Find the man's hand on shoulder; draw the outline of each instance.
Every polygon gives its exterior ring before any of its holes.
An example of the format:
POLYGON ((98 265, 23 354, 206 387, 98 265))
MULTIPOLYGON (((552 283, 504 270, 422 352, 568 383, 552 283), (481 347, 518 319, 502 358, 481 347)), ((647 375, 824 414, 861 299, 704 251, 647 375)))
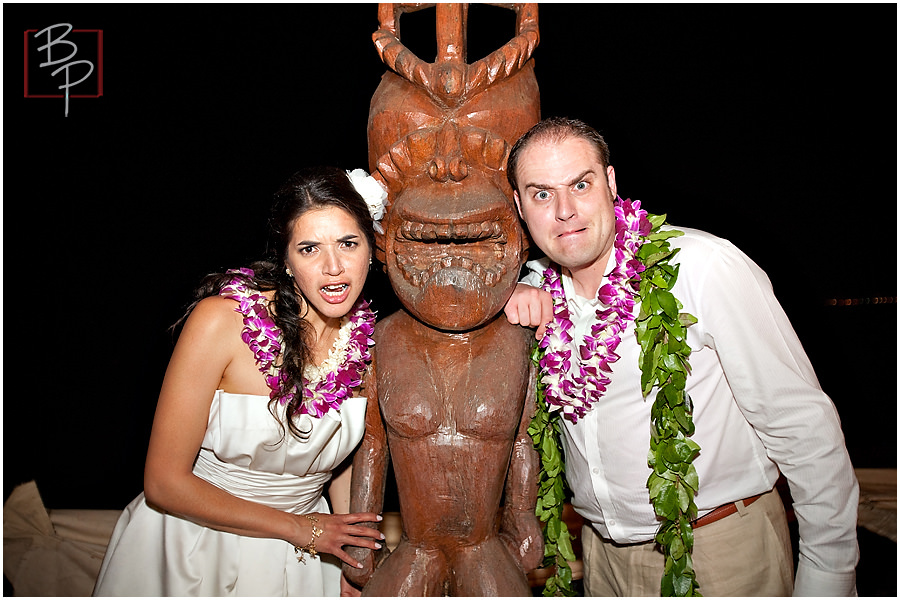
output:
POLYGON ((535 338, 539 340, 543 337, 547 325, 553 317, 553 307, 551 295, 542 289, 522 283, 518 283, 512 295, 506 305, 504 311, 509 322, 527 327, 537 327, 535 338))

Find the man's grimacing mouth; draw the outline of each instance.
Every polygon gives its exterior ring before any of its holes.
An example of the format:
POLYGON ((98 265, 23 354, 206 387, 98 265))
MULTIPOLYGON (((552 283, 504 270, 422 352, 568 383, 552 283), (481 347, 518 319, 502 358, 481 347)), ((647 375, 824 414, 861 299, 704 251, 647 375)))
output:
POLYGON ((398 229, 395 251, 396 261, 406 281, 415 287, 419 287, 440 270, 449 267, 461 268, 471 272, 488 287, 496 285, 507 271, 505 262, 506 238, 502 224, 494 220, 486 220, 463 223, 429 223, 405 219, 398 229), (435 244, 435 252, 416 252, 416 261, 402 250, 406 243, 435 244), (451 255, 446 249, 459 251, 451 255))
POLYGON ((557 238, 560 238, 569 235, 577 233, 581 233, 587 229, 586 227, 582 227, 584 228, 569 230, 565 231, 556 235, 557 238))

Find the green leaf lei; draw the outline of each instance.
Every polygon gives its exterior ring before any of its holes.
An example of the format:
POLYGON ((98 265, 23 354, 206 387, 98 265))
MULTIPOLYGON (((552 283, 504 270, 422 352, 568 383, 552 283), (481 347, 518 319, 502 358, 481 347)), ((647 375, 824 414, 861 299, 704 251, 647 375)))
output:
POLYGON ((639 344, 642 394, 646 398, 654 387, 659 387, 651 411, 651 436, 648 463, 652 469, 647 484, 656 514, 662 521, 656 536, 665 557, 665 568, 661 583, 661 596, 700 596, 690 553, 693 549, 693 529, 691 523, 697 513, 694 497, 699 487, 699 479, 692 460, 699 454, 699 445, 689 438, 694 432, 692 401, 684 388, 690 371, 689 358, 691 351, 686 339, 686 328, 698 321, 694 316, 680 311, 683 306, 670 291, 677 279, 679 266, 668 262, 678 251, 670 248, 668 238, 684 235, 679 230, 659 231, 666 216, 648 215, 653 229, 637 255, 646 268, 642 274, 639 288, 640 310, 635 322, 636 337, 639 344))
MULTIPOLYGON (((670 265, 670 259, 679 251, 670 247, 668 240, 684 234, 676 230, 661 231, 666 215, 646 215, 653 227, 636 255, 646 267, 641 276, 638 295, 640 307, 634 328, 640 348, 639 360, 642 394, 646 398, 655 386, 658 390, 651 411, 651 436, 648 465, 653 469, 647 483, 654 509, 661 523, 656 536, 665 558, 664 573, 661 582, 661 596, 701 596, 692 563, 693 531, 691 523, 697 513, 694 497, 699 487, 699 479, 693 461, 701 449, 690 437, 694 432, 691 400, 684 387, 690 371, 689 358, 691 350, 686 341, 686 328, 698 321, 692 314, 679 312, 684 306, 670 291, 677 280, 679 265, 670 265)), ((556 572, 546 581, 543 596, 573 595, 569 562, 575 560, 569 532, 561 517, 566 488, 564 479, 565 467, 560 440, 559 410, 551 414, 544 399, 544 388, 539 367, 537 386, 538 406, 529 428, 529 433, 541 458, 536 514, 544 524, 545 566, 556 565, 556 572)), ((543 353, 536 344, 531 361, 538 363, 543 353)))
POLYGON ((569 563, 576 560, 571 543, 573 538, 561 516, 567 495, 567 486, 565 480, 565 467, 560 440, 560 411, 550 412, 544 394, 545 387, 541 380, 541 372, 539 362, 542 352, 536 343, 530 356, 537 370, 537 404, 535 413, 527 429, 541 458, 536 514, 543 524, 544 542, 544 554, 543 567, 556 567, 546 580, 543 592, 543 596, 575 596, 572 586, 572 572, 569 563))

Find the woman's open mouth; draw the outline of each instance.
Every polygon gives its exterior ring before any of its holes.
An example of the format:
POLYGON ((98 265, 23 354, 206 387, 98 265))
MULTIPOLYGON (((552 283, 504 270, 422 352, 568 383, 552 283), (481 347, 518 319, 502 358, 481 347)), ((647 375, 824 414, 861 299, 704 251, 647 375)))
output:
POLYGON ((338 284, 327 285, 320 288, 320 293, 327 302, 332 303, 339 303, 344 301, 348 294, 350 286, 346 283, 340 283, 338 284))

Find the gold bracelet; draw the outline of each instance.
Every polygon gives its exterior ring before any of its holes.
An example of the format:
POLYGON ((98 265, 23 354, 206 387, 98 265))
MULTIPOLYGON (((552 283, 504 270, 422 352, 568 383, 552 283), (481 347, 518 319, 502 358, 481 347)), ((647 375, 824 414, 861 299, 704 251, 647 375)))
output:
POLYGON ((311 522, 312 528, 312 537, 309 543, 305 546, 300 547, 294 546, 295 554, 300 554, 297 558, 298 562, 305 564, 304 552, 308 553, 311 557, 317 557, 317 552, 315 546, 316 539, 323 533, 323 530, 316 525, 318 518, 312 515, 308 514, 304 516, 311 522))

